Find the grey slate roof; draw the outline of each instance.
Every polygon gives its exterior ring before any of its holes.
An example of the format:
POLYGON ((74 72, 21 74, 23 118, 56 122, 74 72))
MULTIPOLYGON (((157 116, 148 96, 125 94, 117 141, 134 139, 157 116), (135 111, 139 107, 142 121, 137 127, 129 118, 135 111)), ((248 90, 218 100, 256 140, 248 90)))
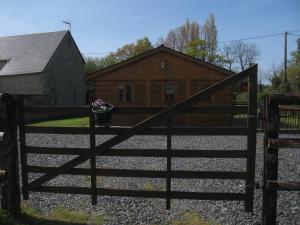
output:
POLYGON ((0 76, 26 74, 39 73, 43 71, 53 54, 65 35, 69 31, 60 31, 56 32, 40 33, 33 34, 12 36, 0 37, 0 61, 5 60, 9 60, 0 71, 0 76))

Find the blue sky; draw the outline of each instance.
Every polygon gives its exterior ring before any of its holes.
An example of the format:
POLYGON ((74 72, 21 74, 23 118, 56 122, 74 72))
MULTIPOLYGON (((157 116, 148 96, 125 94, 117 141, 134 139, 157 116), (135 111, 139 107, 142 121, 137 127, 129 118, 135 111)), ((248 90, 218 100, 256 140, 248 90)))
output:
MULTIPOLYGON (((169 30, 184 23, 186 19, 195 20, 202 25, 210 12, 215 15, 217 27, 219 33, 218 41, 224 41, 283 32, 288 31, 300 30, 300 0, 180 0, 112 0, 108 1, 84 0, 64 0, 38 1, 28 0, 24 1, 10 0, 0 0, 0 36, 4 36, 22 34, 53 31, 66 29, 66 25, 61 20, 70 20, 72 24, 72 33, 82 53, 105 52, 113 51, 125 44, 146 36, 154 43, 162 36, 166 35, 169 30)), ((283 61, 283 36, 277 36, 268 38, 252 40, 248 42, 256 43, 260 50, 259 65, 266 71, 272 63, 279 64, 283 61)), ((290 35, 288 41, 289 52, 297 47, 295 41, 300 36, 290 35)), ((300 32, 295 34, 300 35, 300 32)))

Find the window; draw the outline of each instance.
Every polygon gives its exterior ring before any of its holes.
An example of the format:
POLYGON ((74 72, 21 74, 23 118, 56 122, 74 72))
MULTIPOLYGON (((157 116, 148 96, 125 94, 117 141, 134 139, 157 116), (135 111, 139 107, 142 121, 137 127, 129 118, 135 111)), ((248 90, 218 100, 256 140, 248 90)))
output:
POLYGON ((174 84, 165 84, 163 90, 164 90, 163 97, 163 103, 166 105, 170 104, 174 104, 176 100, 176 85, 174 84))
POLYGON ((56 95, 55 88, 51 88, 51 104, 54 105, 56 104, 56 95))
POLYGON ((117 98, 119 103, 132 103, 134 102, 133 93, 133 86, 129 84, 125 84, 127 85, 119 85, 117 91, 117 98))
POLYGON ((126 85, 126 102, 131 102, 132 100, 132 89, 130 85, 126 85))
POLYGON ((124 101, 124 91, 125 87, 123 85, 119 85, 121 86, 118 86, 118 102, 123 103, 124 101))
MULTIPOLYGON (((209 104, 213 103, 213 95, 210 96, 200 100, 199 103, 202 104, 209 104)), ((199 90, 203 90, 209 87, 211 85, 207 84, 200 83, 199 88, 199 90)))

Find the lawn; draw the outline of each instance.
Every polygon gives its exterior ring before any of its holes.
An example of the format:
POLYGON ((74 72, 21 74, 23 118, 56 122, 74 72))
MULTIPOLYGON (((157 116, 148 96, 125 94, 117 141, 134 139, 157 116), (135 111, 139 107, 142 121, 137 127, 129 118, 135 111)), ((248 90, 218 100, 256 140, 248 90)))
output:
POLYGON ((41 122, 35 123, 30 124, 30 126, 37 126, 54 127, 89 127, 89 117, 83 117, 79 118, 73 118, 67 119, 53 120, 41 122))

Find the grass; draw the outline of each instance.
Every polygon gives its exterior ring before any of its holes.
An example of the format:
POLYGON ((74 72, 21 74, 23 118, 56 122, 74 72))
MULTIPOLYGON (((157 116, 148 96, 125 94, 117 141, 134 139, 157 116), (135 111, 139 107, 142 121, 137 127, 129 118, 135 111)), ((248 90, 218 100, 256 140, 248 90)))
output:
POLYGON ((53 220, 64 222, 73 223, 85 224, 87 223, 89 219, 89 215, 86 214, 82 212, 70 210, 64 207, 57 207, 52 210, 48 217, 52 219, 53 220))
POLYGON ((35 123, 30 124, 30 126, 37 126, 54 127, 89 127, 89 117, 83 117, 79 118, 73 118, 67 119, 53 120, 41 122, 35 123))
MULTIPOLYGON (((69 209, 63 206, 56 207, 50 212, 46 215, 34 208, 24 201, 21 206, 22 213, 21 220, 25 225, 62 225, 87 225, 85 224, 102 225, 106 218, 102 215, 91 216, 83 212, 78 211, 69 209)), ((23 225, 23 224, 15 224, 18 225, 23 225)), ((6 224, 9 225, 11 224, 6 224)))
POLYGON ((208 221, 204 219, 196 213, 189 211, 184 211, 180 219, 178 220, 172 220, 168 223, 171 225, 216 225, 218 224, 212 221, 208 221))
MULTIPOLYGON (((103 225, 105 221, 105 216, 103 215, 90 216, 85 213, 69 209, 65 207, 61 206, 55 208, 47 215, 36 209, 31 206, 25 200, 21 205, 22 214, 20 219, 21 223, 11 218, 7 212, 3 210, 0 210, 0 225, 84 225, 88 224, 95 225, 103 225)), ((174 219, 167 222, 166 225, 218 225, 216 222, 203 219, 201 216, 194 212, 188 211, 184 211, 179 219, 174 219)), ((149 187, 154 188, 154 187, 149 181, 149 187)))
MULTIPOLYGON (((99 184, 103 183, 105 179, 105 177, 101 176, 96 176, 96 183, 99 184)), ((85 176, 85 181, 90 184, 91 182, 91 176, 85 176)))
POLYGON ((147 181, 143 186, 143 189, 147 191, 154 191, 155 187, 151 182, 147 181))
POLYGON ((158 185, 154 185, 152 182, 148 181, 146 182, 145 182, 143 186, 143 190, 150 191, 163 191, 164 189, 165 188, 158 185))
POLYGON ((105 220, 104 216, 102 215, 99 215, 95 216, 94 220, 94 224, 96 225, 100 225, 104 224, 105 220))

